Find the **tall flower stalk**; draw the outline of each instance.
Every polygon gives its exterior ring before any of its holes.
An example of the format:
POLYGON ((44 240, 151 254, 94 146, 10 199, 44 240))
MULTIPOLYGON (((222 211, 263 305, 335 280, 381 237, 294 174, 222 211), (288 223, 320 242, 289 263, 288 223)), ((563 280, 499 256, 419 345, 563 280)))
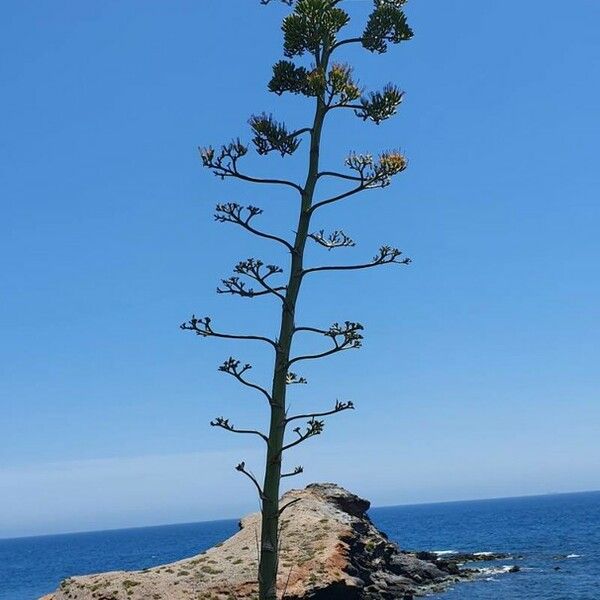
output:
MULTIPOLYGON (((413 35, 403 11, 404 0, 374 0, 372 11, 360 33, 343 38, 342 33, 350 24, 350 14, 342 8, 343 0, 280 0, 291 7, 291 13, 283 19, 284 59, 275 64, 268 89, 279 96, 288 93, 304 96, 312 107, 312 118, 307 125, 293 129, 266 113, 254 115, 249 120, 252 138, 248 145, 237 139, 218 148, 207 147, 200 150, 203 165, 222 179, 231 178, 258 185, 286 188, 297 195, 295 235, 289 239, 263 230, 255 223, 262 212, 260 208, 233 203, 217 204, 215 215, 217 222, 235 224, 253 235, 270 240, 286 249, 290 263, 284 268, 253 258, 238 262, 232 276, 222 280, 217 292, 253 299, 262 296, 274 297, 280 305, 278 335, 273 338, 260 334, 231 333, 214 328, 211 318, 194 316, 180 326, 200 336, 261 342, 271 347, 274 354, 271 386, 263 386, 247 378, 251 366, 229 357, 219 369, 266 398, 269 411, 269 428, 264 431, 235 427, 226 417, 217 417, 210 424, 232 433, 254 436, 265 444, 266 454, 263 478, 257 478, 243 461, 235 467, 250 480, 260 498, 262 517, 258 582, 260 600, 276 600, 277 592, 280 516, 287 506, 279 506, 281 479, 302 474, 302 466, 283 471, 283 457, 288 450, 323 432, 325 417, 353 409, 354 403, 337 401, 330 409, 305 414, 289 415, 285 394, 290 385, 308 383, 296 370, 300 364, 361 347, 364 327, 358 322, 347 321, 326 327, 309 326, 296 323, 296 312, 304 281, 319 274, 368 269, 386 265, 407 265, 411 262, 395 247, 383 244, 370 260, 350 265, 305 265, 306 244, 314 243, 330 251, 354 246, 354 242, 342 229, 329 232, 312 229, 312 223, 322 209, 340 204, 361 193, 388 186, 394 177, 406 169, 407 161, 400 151, 388 150, 376 155, 351 152, 345 160, 343 171, 322 170, 320 159, 324 126, 331 113, 344 110, 364 120, 379 124, 396 114, 404 94, 395 84, 388 84, 380 91, 364 93, 354 77, 352 68, 338 59, 346 47, 355 45, 375 54, 385 53, 390 45, 410 40, 413 35), (241 165, 251 146, 261 157, 276 153, 283 157, 293 155, 308 146, 307 168, 303 180, 298 182, 277 177, 259 177, 245 171, 241 165), (294 340, 301 332, 325 339, 327 346, 310 354, 293 354, 294 340), (319 192, 319 182, 336 182, 340 188, 336 194, 323 197, 319 192)), ((273 0, 261 0, 262 5, 273 0)))

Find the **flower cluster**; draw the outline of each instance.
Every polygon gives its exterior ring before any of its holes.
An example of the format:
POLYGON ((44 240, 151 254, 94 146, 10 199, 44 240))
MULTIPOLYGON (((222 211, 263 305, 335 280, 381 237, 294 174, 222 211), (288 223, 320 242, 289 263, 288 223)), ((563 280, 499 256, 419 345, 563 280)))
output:
POLYGON ((292 61, 282 60, 273 65, 273 75, 268 85, 270 91, 280 95, 287 91, 296 94, 313 95, 308 84, 308 79, 309 71, 303 67, 297 67, 292 61))
POLYGON ((330 95, 331 101, 335 98, 338 103, 343 104, 354 101, 360 97, 361 92, 355 81, 353 80, 351 67, 345 64, 334 64, 328 73, 327 84, 327 89, 330 95))
POLYGON ((356 115, 365 120, 369 119, 378 124, 394 115, 403 99, 404 93, 396 86, 391 83, 384 87, 383 92, 372 92, 366 97, 361 98, 361 107, 355 111, 356 115))
POLYGON ((379 250, 377 254, 373 258, 372 265, 377 265, 395 263, 403 265, 407 265, 411 263, 411 259, 407 257, 401 258, 403 254, 399 249, 391 246, 384 245, 379 250))
POLYGON ((265 155, 274 151, 278 152, 283 156, 292 154, 298 149, 300 142, 297 135, 288 132, 287 128, 282 124, 274 120, 272 115, 263 114, 252 116, 249 121, 250 126, 254 134, 253 142, 259 155, 265 155))
POLYGON ((325 332, 325 335, 333 340, 336 346, 342 348, 360 348, 362 345, 363 336, 360 332, 365 328, 360 323, 347 321, 342 325, 335 323, 325 332), (337 339, 341 337, 341 341, 337 339))
POLYGON ((292 430, 299 436, 301 441, 317 435, 319 435, 323 432, 324 428, 324 421, 311 418, 307 423, 307 424, 305 429, 303 433, 301 427, 297 427, 292 430))
POLYGON ((408 163, 406 157, 398 151, 389 151, 381 154, 378 162, 374 160, 373 156, 369 154, 361 154, 353 153, 348 156, 345 163, 349 168, 357 172, 362 185, 365 189, 381 187, 385 187, 391 183, 391 178, 406 169, 408 163))
POLYGON ((306 384, 308 383, 306 379, 304 377, 300 376, 293 372, 288 372, 286 375, 286 384, 288 385, 301 384, 306 384))
POLYGON ((361 92, 352 75, 352 69, 347 65, 334 63, 326 74, 322 68, 314 68, 310 70, 303 67, 298 67, 291 61, 281 60, 273 66, 273 75, 268 86, 270 91, 280 95, 286 92, 314 97, 320 97, 330 105, 335 100, 341 106, 360 98, 361 92))
POLYGON ((237 169, 237 161, 242 157, 246 155, 248 151, 248 147, 241 142, 239 138, 226 145, 222 145, 218 153, 212 146, 199 149, 202 162, 205 167, 212 169, 215 174, 222 178, 236 173, 237 169))
POLYGON ((330 250, 334 248, 345 247, 351 247, 355 246, 355 242, 341 230, 336 230, 326 236, 324 230, 320 230, 320 231, 309 234, 309 237, 318 244, 330 250))
POLYGON ((401 7, 405 2, 402 0, 375 0, 375 9, 370 16, 362 36, 362 44, 364 48, 372 52, 379 53, 385 53, 388 47, 388 43, 398 44, 402 41, 410 40, 413 36, 413 32, 407 22, 406 17, 401 7))
POLYGON ((248 224, 255 216, 262 214, 263 210, 257 207, 250 205, 245 207, 236 203, 231 202, 229 203, 220 203, 216 205, 214 218, 218 222, 228 222, 248 224))
POLYGON ((284 53, 287 57, 300 56, 307 52, 316 54, 322 46, 331 47, 335 42, 337 33, 349 22, 349 15, 344 10, 337 8, 332 0, 298 0, 292 14, 285 18, 283 22, 284 42, 284 53))

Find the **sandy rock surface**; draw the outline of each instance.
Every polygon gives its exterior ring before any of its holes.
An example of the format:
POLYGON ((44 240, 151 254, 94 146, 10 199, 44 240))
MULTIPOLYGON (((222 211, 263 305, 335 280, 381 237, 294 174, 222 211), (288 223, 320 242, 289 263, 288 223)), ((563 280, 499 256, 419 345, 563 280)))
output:
MULTIPOLYGON (((417 554, 401 551, 376 529, 366 514, 370 503, 333 484, 313 484, 302 490, 292 490, 283 497, 281 505, 294 502, 282 515, 279 584, 280 595, 288 600, 380 600, 407 599, 424 592, 442 589, 452 582, 471 577, 474 572, 460 570, 455 563, 426 554, 420 559, 417 554)), ((61 582, 59 589, 42 600, 250 600, 256 598, 256 578, 261 516, 257 513, 244 518, 239 532, 227 540, 203 553, 181 561, 135 572, 114 572, 71 578, 61 582)))

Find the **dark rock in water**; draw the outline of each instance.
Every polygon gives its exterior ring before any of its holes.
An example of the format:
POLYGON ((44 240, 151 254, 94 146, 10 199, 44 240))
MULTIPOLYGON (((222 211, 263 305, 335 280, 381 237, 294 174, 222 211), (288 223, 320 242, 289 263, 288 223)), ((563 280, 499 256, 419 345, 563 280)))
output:
POLYGON ((511 567, 510 568, 508 571, 510 573, 516 573, 521 571, 521 569, 519 566, 515 565, 511 567))
MULTIPOLYGON (((334 484, 313 484, 302 490, 289 491, 282 499, 282 505, 290 504, 281 521, 280 568, 278 586, 280 594, 291 600, 410 600, 425 593, 441 591, 453 583, 477 577, 484 573, 474 569, 461 569, 458 563, 502 559, 505 555, 460 554, 442 558, 435 553, 402 551, 374 526, 366 513, 371 503, 334 484)), ((56 592, 44 600, 186 600, 202 598, 249 600, 256 598, 257 547, 260 533, 260 514, 255 514, 242 519, 240 531, 228 540, 195 557, 137 572, 117 572, 70 578, 64 581, 56 592)))
POLYGON ((451 574, 456 575, 460 575, 461 571, 460 567, 458 562, 452 560, 444 559, 437 559, 435 563, 440 569, 451 574))
POLYGON ((435 581, 446 577, 450 574, 455 574, 449 571, 444 569, 445 564, 439 565, 434 561, 428 561, 420 559, 414 554, 400 552, 396 552, 391 555, 387 562, 387 570, 396 575, 407 577, 415 581, 420 582, 435 581))

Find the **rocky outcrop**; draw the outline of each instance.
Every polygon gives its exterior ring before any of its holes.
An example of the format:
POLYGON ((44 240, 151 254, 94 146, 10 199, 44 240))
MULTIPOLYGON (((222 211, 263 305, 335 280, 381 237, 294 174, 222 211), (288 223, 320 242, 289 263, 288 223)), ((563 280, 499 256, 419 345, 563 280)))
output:
MULTIPOLYGON (((428 553, 414 553, 402 551, 374 526, 366 514, 370 503, 334 484, 313 484, 302 490, 289 491, 282 499, 282 506, 287 506, 282 515, 279 584, 280 595, 288 600, 384 600, 409 599, 424 593, 441 590, 450 584, 477 576, 477 570, 461 568, 457 562, 428 553)), ((260 516, 254 513, 240 521, 240 531, 231 538, 201 554, 178 562, 136 572, 116 572, 70 578, 62 582, 59 589, 43 600, 250 600, 256 598, 257 549, 259 544, 260 516)), ((475 555, 460 555, 461 562, 475 560, 475 555)))

